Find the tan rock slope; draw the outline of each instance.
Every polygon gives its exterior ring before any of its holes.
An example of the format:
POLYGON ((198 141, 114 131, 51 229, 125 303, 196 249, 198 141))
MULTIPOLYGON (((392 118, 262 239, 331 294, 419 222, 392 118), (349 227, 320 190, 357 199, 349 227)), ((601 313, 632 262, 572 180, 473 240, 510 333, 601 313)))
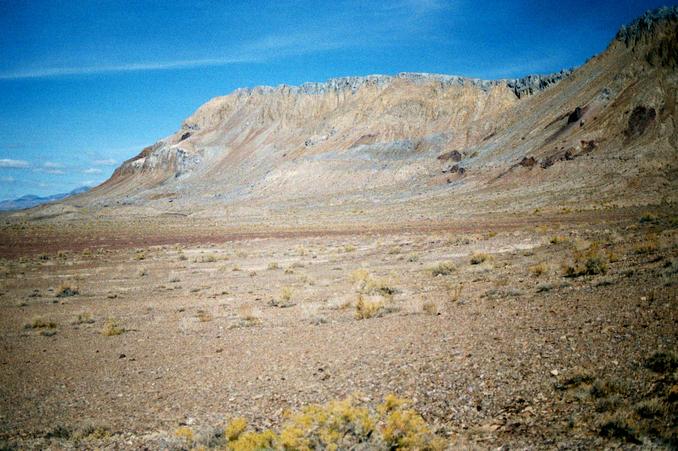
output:
POLYGON ((573 72, 514 80, 487 81, 440 75, 406 73, 393 76, 350 77, 299 86, 245 88, 209 101, 188 118, 176 133, 147 148, 118 168, 109 180, 87 194, 65 202, 74 208, 86 206, 102 214, 178 212, 184 214, 240 218, 307 211, 378 213, 384 220, 401 219, 404 212, 434 219, 475 212, 510 211, 652 204, 677 201, 676 170, 678 141, 676 105, 678 86, 678 7, 652 11, 621 30, 606 50, 573 72))

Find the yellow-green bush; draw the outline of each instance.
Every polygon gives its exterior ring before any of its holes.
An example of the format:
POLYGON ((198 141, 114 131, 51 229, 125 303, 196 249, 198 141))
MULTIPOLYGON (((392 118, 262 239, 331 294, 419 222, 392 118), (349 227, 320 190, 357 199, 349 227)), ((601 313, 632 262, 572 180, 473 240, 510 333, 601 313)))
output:
POLYGON ((356 285, 359 292, 366 294, 387 296, 391 296, 397 293, 398 291, 388 280, 372 277, 366 269, 361 268, 352 272, 351 279, 356 285))
POLYGON ((247 430, 247 421, 241 418, 234 419, 225 429, 226 449, 236 451, 246 451, 266 449, 298 450, 307 451, 318 449, 334 450, 341 449, 350 449, 361 446, 367 449, 402 449, 441 450, 446 447, 446 442, 432 432, 422 417, 415 411, 408 408, 408 401, 389 395, 374 411, 351 396, 344 400, 331 401, 323 405, 309 405, 299 412, 289 416, 279 433, 268 430, 259 432, 247 430))

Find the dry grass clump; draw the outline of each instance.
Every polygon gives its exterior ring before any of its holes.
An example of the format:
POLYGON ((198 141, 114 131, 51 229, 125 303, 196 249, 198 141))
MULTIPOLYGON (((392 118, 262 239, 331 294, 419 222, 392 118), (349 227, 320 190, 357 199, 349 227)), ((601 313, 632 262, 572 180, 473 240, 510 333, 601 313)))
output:
POLYGON ((673 450, 676 443, 674 412, 678 397, 678 386, 676 376, 678 368, 678 357, 673 350, 656 352, 639 364, 634 365, 634 371, 643 371, 646 375, 632 374, 596 379, 593 374, 581 369, 575 369, 555 386, 562 390, 568 390, 569 395, 586 407, 583 418, 603 437, 629 443, 642 444, 650 448, 667 446, 673 450), (649 381, 645 376, 651 374, 647 369, 653 372, 649 381))
POLYGON ((269 262, 267 269, 270 270, 278 270, 280 269, 280 265, 276 262, 271 262, 270 264, 269 262))
POLYGON ((601 252, 597 243, 592 243, 587 249, 583 251, 575 249, 573 252, 572 261, 564 265, 564 272, 566 277, 577 277, 587 275, 605 274, 607 271, 607 257, 601 252))
POLYGON ((106 320, 100 334, 107 336, 117 336, 122 334, 127 331, 125 328, 121 327, 116 319, 110 318, 106 320))
POLYGON ((644 363, 645 367, 657 373, 665 373, 674 371, 678 369, 678 354, 670 351, 666 352, 659 351, 651 355, 644 363))
MULTIPOLYGON (((212 254, 209 254, 201 256, 200 262, 205 263, 212 263, 217 262, 218 259, 216 255, 212 254)), ((196 258, 196 262, 198 262, 197 260, 196 258)))
POLYGON ((283 308, 290 307, 296 304, 292 303, 293 291, 290 287, 286 286, 281 289, 280 297, 270 300, 269 305, 276 307, 283 308))
POLYGON ((362 294, 359 294, 355 307, 355 316, 357 320, 368 319, 374 317, 378 315, 383 312, 384 306, 384 299, 372 299, 368 298, 362 294))
POLYGON ((422 311, 427 314, 433 316, 438 315, 439 311, 438 306, 438 304, 433 301, 425 301, 422 305, 422 311))
POLYGON ((372 277, 367 270, 361 268, 352 272, 351 279, 356 285, 358 292, 370 295, 379 295, 387 297, 391 297, 399 291, 389 283, 386 279, 381 279, 372 277))
POLYGON ((270 429, 257 432, 248 430, 247 421, 241 418, 234 419, 227 425, 223 435, 226 442, 222 445, 225 449, 239 451, 259 449, 303 450, 318 449, 415 449, 435 451, 445 449, 447 445, 444 439, 435 435, 422 417, 415 411, 407 407, 409 402, 390 395, 374 411, 350 398, 340 401, 331 401, 323 405, 311 405, 304 408, 299 412, 290 415, 278 434, 270 429))
POLYGON ((357 249, 356 248, 354 245, 350 244, 347 244, 343 246, 343 251, 347 253, 352 252, 353 252, 357 249))
POLYGON ((252 326, 261 323, 261 312, 250 304, 243 304, 238 307, 238 316, 241 321, 241 324, 245 326, 252 326))
POLYGON ((144 251, 142 250, 136 250, 135 253, 134 259, 137 260, 144 260, 146 259, 146 255, 144 251))
POLYGON ((433 277, 440 276, 444 276, 452 274, 456 270, 456 266, 453 262, 449 261, 444 261, 437 264, 430 268, 431 273, 433 277))
POLYGON ((79 287, 71 282, 65 281, 58 286, 56 297, 67 297, 74 296, 79 294, 79 287))
POLYGON ((591 384, 595 379, 592 373, 587 370, 580 368, 576 368, 571 371, 563 376, 557 387, 562 389, 565 388, 577 387, 583 384, 591 384))
POLYGON ((667 406, 661 398, 654 398, 650 399, 641 401, 634 406, 634 410, 641 418, 650 419, 664 416, 667 410, 667 406))
POLYGON ((80 440, 105 440, 111 436, 111 431, 110 427, 104 424, 100 424, 87 422, 82 426, 73 434, 73 438, 75 438, 76 442, 80 440))
POLYGON ((658 216, 652 213, 648 212, 647 212, 640 216, 639 222, 642 224, 651 223, 655 223, 659 222, 659 220, 658 216))
POLYGON ((343 310, 348 308, 353 305, 352 299, 347 296, 338 297, 332 298, 327 302, 326 308, 333 310, 343 310))
POLYGON ((556 245, 564 243, 568 240, 567 239, 565 236, 561 235, 555 235, 551 237, 550 242, 552 244, 556 245))
POLYGON ((209 312, 205 310, 199 309, 196 313, 196 318, 201 322, 207 322, 212 321, 213 317, 209 312))
POLYGON ((366 269, 362 268, 358 269, 357 269, 352 272, 350 277, 352 282, 357 283, 363 282, 369 278, 369 273, 366 269))
POLYGON ((633 252, 640 255, 645 254, 651 254, 657 252, 659 248, 657 237, 654 235, 648 235, 644 240, 636 244, 633 252))
POLYGON ((54 321, 45 319, 41 317, 36 317, 31 320, 31 322, 24 325, 24 329, 54 329, 58 326, 54 321))
POLYGON ((190 441, 194 440, 193 439, 193 432, 191 428, 184 426, 180 426, 182 427, 177 428, 175 432, 175 436, 190 441))
POLYGON ((282 288, 280 298, 281 296, 282 301, 286 302, 290 302, 292 298, 293 294, 293 290, 290 287, 286 286, 282 288))
POLYGON ((614 413, 605 415, 598 423, 599 434, 604 437, 614 438, 633 443, 640 443, 637 437, 638 433, 632 420, 629 415, 622 412, 616 412, 614 413))
POLYGON ((84 324, 91 324, 95 322, 95 320, 93 319, 91 314, 86 312, 82 312, 84 313, 79 313, 76 318, 73 322, 73 324, 77 325, 84 324))
POLYGON ((446 289, 448 296, 449 301, 455 303, 453 302, 457 302, 460 298, 461 293, 463 289, 463 283, 453 284, 451 283, 447 285, 446 289))
POLYGON ((301 306, 303 320, 307 322, 314 325, 318 325, 326 323, 327 319, 320 313, 320 304, 316 303, 306 303, 301 306))
POLYGON ((471 255, 470 259, 470 263, 473 265, 477 265, 483 263, 492 259, 492 258, 489 254, 480 252, 475 252, 471 255))
POLYGON ((539 277, 544 274, 548 272, 548 266, 545 262, 541 262, 537 264, 530 267, 529 270, 532 275, 536 277, 539 277))

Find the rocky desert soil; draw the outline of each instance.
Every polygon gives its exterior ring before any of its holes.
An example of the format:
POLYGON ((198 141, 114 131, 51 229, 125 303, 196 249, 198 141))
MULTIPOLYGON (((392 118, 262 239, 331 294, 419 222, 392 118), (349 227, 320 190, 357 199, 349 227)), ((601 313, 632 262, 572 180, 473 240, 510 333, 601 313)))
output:
POLYGON ((230 419, 244 416, 254 429, 279 428, 287 413, 311 404, 354 396, 372 409, 390 393, 410 400, 432 430, 454 448, 669 448, 677 446, 677 329, 678 221, 670 208, 650 212, 629 210, 612 214, 565 214, 546 218, 537 213, 512 221, 485 218, 434 229, 421 224, 400 229, 316 231, 262 235, 224 234, 206 224, 195 224, 193 235, 156 245, 144 245, 143 240, 171 236, 167 231, 186 228, 187 223, 156 222, 134 240, 135 226, 71 226, 60 235, 59 228, 20 224, 2 229, 2 244, 43 237, 54 246, 47 252, 35 247, 4 248, 0 268, 0 435, 5 448, 185 449, 212 445, 230 419), (70 235, 99 237, 99 244, 86 240, 87 248, 75 246, 70 235), (190 439, 176 431, 192 430, 190 439), (365 306, 375 307, 362 318, 365 306))

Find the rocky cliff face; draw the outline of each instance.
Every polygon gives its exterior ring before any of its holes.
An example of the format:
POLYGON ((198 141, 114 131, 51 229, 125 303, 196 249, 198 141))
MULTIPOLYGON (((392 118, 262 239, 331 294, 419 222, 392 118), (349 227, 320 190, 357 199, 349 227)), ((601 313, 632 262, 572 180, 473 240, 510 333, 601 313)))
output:
POLYGON ((526 206, 548 203, 576 203, 594 191, 607 202, 644 203, 675 197, 676 127, 676 43, 677 7, 650 12, 619 32, 607 50, 577 70, 510 80, 487 81, 446 75, 410 73, 337 78, 324 83, 240 89, 227 96, 213 98, 189 117, 175 134, 147 148, 117 169, 110 180, 77 201, 96 206, 118 203, 191 210, 200 205, 267 202, 318 205, 363 199, 383 203, 405 202, 424 197, 435 203, 457 197, 490 196, 492 208, 500 208, 514 195, 526 206), (457 156, 454 160, 437 158, 444 154, 457 156))

